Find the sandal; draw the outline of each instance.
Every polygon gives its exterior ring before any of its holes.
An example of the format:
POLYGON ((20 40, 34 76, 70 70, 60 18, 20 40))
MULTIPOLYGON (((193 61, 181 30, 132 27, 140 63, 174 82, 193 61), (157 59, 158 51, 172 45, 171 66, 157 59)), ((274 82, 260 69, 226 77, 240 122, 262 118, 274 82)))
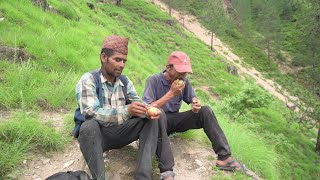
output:
POLYGON ((239 171, 246 172, 247 169, 246 168, 244 164, 241 164, 234 158, 230 160, 224 165, 223 166, 217 165, 215 166, 217 167, 221 170, 230 171, 234 172, 239 171), (235 163, 236 161, 236 165, 235 166, 231 166, 231 164, 235 163), (240 168, 238 171, 237 168, 240 167, 240 168))

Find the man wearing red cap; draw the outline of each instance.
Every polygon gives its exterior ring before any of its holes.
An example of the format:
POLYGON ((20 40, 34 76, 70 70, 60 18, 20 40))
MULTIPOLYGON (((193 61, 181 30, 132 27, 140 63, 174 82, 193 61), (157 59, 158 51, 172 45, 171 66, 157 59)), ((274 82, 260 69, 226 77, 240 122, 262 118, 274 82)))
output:
POLYGON ((120 148, 138 139, 140 144, 138 154, 138 161, 135 175, 135 179, 142 180, 150 180, 152 172, 152 158, 156 150, 158 135, 158 123, 157 119, 166 118, 165 114, 159 111, 150 117, 146 117, 147 106, 140 99, 135 89, 131 80, 121 74, 127 62, 128 44, 128 39, 123 37, 115 36, 109 36, 105 38, 102 46, 100 55, 101 67, 98 71, 89 72, 84 74, 76 85, 76 93, 79 107, 75 114, 75 120, 76 124, 74 134, 78 139, 81 151, 88 165, 94 180, 105 180, 105 166, 103 156, 103 152, 112 149, 120 148))
MULTIPOLYGON (((189 58, 186 53, 180 51, 176 51, 170 54, 165 70, 158 74, 152 75, 147 79, 143 97, 143 101, 147 103, 163 109, 167 117, 159 120, 159 132, 166 131, 168 135, 178 132, 184 132, 190 129, 198 129, 203 128, 205 132, 212 144, 212 148, 218 156, 216 164, 220 169, 225 170, 236 171, 240 170, 245 171, 245 167, 234 159, 231 155, 230 147, 224 134, 218 123, 216 118, 211 108, 207 106, 201 106, 200 102, 197 98, 194 90, 186 77, 188 73, 192 73, 192 70, 189 58), (182 102, 183 101, 192 105, 192 109, 185 112, 179 112, 182 102)), ((174 179, 174 171, 173 173, 174 159, 171 151, 169 139, 166 138, 161 141, 159 140, 156 154, 159 161, 159 167, 161 175, 161 179, 168 180, 174 179)))

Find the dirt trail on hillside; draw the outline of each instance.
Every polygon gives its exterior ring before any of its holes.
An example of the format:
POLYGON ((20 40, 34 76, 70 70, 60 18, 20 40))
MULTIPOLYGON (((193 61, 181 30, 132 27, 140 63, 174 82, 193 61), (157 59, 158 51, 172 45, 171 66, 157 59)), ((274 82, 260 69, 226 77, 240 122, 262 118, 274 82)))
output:
MULTIPOLYGON (((181 180, 195 179, 208 180, 216 173, 212 171, 212 167, 215 163, 215 155, 212 150, 208 146, 193 142, 187 142, 176 137, 171 139, 172 145, 176 163, 175 167, 176 179, 181 180)), ((31 161, 25 160, 22 165, 23 173, 24 175, 19 178, 21 180, 43 180, 47 177, 57 172, 73 171, 78 170, 84 170, 89 173, 88 167, 87 167, 76 140, 73 140, 63 151, 49 156, 39 156, 33 157, 31 161)), ((107 171, 106 178, 112 180, 133 180, 134 169, 136 165, 137 151, 138 153, 136 143, 133 143, 121 149, 111 150, 105 154, 104 159, 107 171)), ((153 174, 153 179, 159 179, 159 171, 155 170, 153 174)), ((230 173, 226 173, 227 176, 230 173)))
MULTIPOLYGON (((54 173, 70 171, 83 170, 89 174, 89 171, 79 147, 77 140, 74 139, 66 145, 63 151, 49 154, 38 153, 26 156, 25 160, 17 167, 15 172, 11 173, 14 179, 25 180, 43 180, 54 173)), ((196 179, 203 180, 208 180, 215 176, 216 172, 225 176, 231 176, 230 172, 212 170, 212 167, 215 166, 216 159, 216 155, 209 145, 197 142, 198 141, 189 141, 179 138, 179 136, 171 136, 170 140, 175 160, 174 170, 176 174, 176 180, 192 180, 196 179)), ((106 178, 112 180, 132 180, 137 159, 138 146, 136 142, 126 146, 121 149, 111 150, 104 154, 104 159, 106 166, 106 178)), ((44 112, 39 116, 47 123, 52 124, 54 128, 58 130, 63 128, 64 116, 70 113, 52 112, 44 112)), ((159 169, 154 165, 153 179, 159 179, 159 169)), ((246 174, 254 179, 260 180, 261 179, 250 170, 246 174)))
MULTIPOLYGON (((264 78, 261 73, 257 71, 253 68, 247 69, 249 68, 244 67, 244 62, 238 56, 231 52, 231 50, 224 44, 214 35, 213 42, 213 48, 218 54, 222 56, 228 61, 237 67, 239 73, 242 73, 247 75, 254 79, 256 83, 282 101, 286 103, 286 99, 284 95, 278 92, 277 93, 277 88, 282 89, 280 85, 269 79, 264 78)), ((202 27, 195 17, 188 15, 184 15, 173 9, 171 11, 171 16, 177 20, 187 30, 192 33, 198 38, 208 45, 211 46, 211 34, 206 28, 202 27)), ((158 0, 153 0, 153 3, 159 6, 163 11, 168 12, 168 8, 167 5, 158 0)), ((288 106, 293 108, 294 104, 289 100, 296 100, 297 98, 286 93, 289 98, 288 106)))

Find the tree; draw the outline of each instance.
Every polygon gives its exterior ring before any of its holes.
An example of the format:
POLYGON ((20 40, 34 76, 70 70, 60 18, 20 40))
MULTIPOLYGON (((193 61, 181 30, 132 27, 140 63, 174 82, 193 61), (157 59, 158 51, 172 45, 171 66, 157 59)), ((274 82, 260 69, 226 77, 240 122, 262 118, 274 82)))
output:
POLYGON ((240 26, 245 28, 245 31, 242 31, 243 33, 250 32, 253 27, 252 9, 253 5, 252 0, 239 0, 235 1, 232 1, 232 6, 234 7, 235 11, 233 15, 233 17, 239 25, 240 26))
POLYGON ((257 19, 257 29, 262 35, 264 39, 266 51, 267 51, 267 57, 270 64, 271 60, 270 57, 271 49, 271 44, 272 42, 274 48, 279 50, 279 47, 275 46, 277 45, 280 38, 280 32, 281 28, 280 23, 280 14, 274 6, 272 1, 267 0, 263 5, 261 10, 262 11, 258 12, 257 19))
MULTIPOLYGON (((319 73, 320 67, 319 68, 320 63, 319 61, 320 55, 320 2, 317 0, 310 0, 307 6, 307 10, 303 19, 304 25, 303 31, 305 32, 302 41, 302 48, 305 53, 304 55, 311 66, 310 71, 311 78, 313 79, 313 90, 315 94, 319 91, 320 83, 320 78, 319 73)), ((320 154, 320 107, 319 103, 313 107, 312 111, 308 114, 316 121, 318 128, 318 134, 316 146, 315 150, 320 154)))
POLYGON ((168 0, 168 6, 169 12, 169 16, 171 16, 172 8, 172 1, 174 0, 168 0))
POLYGON ((225 14, 221 0, 213 0, 207 2, 206 10, 204 10, 202 15, 201 18, 203 22, 207 24, 208 30, 210 31, 211 35, 211 50, 213 50, 213 40, 214 32, 218 33, 220 32, 224 32, 225 28, 225 21, 227 20, 225 14))
POLYGON ((184 23, 185 17, 188 13, 190 10, 192 6, 192 2, 193 4, 194 0, 183 0, 185 1, 178 0, 172 1, 174 0, 168 0, 168 6, 171 6, 169 7, 174 8, 178 10, 180 14, 180 19, 178 20, 182 20, 182 23, 184 27, 184 23))
POLYGON ((315 0, 311 0, 308 5, 308 8, 304 17, 302 20, 304 24, 304 29, 303 27, 304 34, 301 45, 302 45, 301 49, 303 49, 305 60, 308 61, 308 65, 311 65, 310 74, 310 75, 313 80, 313 90, 315 94, 319 91, 320 83, 320 78, 319 74, 320 66, 319 68, 320 62, 319 60, 320 56, 320 2, 315 0))
POLYGON ((315 150, 320 156, 320 102, 313 98, 312 99, 313 94, 304 94, 304 96, 308 96, 304 102, 303 102, 299 99, 293 99, 288 96, 285 89, 278 88, 277 90, 286 97, 285 98, 287 108, 289 108, 293 114, 298 114, 297 116, 293 115, 289 118, 288 117, 288 122, 293 121, 295 121, 307 128, 310 129, 316 128, 318 130, 318 134, 316 140, 315 150), (295 117, 300 117, 298 118, 295 117))

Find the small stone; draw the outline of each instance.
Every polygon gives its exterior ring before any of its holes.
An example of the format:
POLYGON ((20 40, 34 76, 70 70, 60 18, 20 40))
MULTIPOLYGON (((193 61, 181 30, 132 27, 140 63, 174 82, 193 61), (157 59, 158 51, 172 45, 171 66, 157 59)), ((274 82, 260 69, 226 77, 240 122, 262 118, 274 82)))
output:
POLYGON ((198 166, 202 167, 203 166, 201 161, 197 159, 195 161, 198 166))
POLYGON ((33 180, 34 178, 34 180, 38 178, 41 178, 36 174, 35 173, 32 177, 33 180))
POLYGON ((206 170, 205 167, 202 166, 202 167, 196 169, 197 174, 198 173, 203 172, 206 170))
POLYGON ((49 163, 50 161, 50 159, 44 159, 42 162, 44 165, 49 163))
POLYGON ((27 160, 23 160, 23 164, 26 164, 27 162, 27 160))
POLYGON ((67 168, 68 167, 74 163, 74 160, 70 160, 72 161, 69 161, 65 163, 63 168, 67 168))

